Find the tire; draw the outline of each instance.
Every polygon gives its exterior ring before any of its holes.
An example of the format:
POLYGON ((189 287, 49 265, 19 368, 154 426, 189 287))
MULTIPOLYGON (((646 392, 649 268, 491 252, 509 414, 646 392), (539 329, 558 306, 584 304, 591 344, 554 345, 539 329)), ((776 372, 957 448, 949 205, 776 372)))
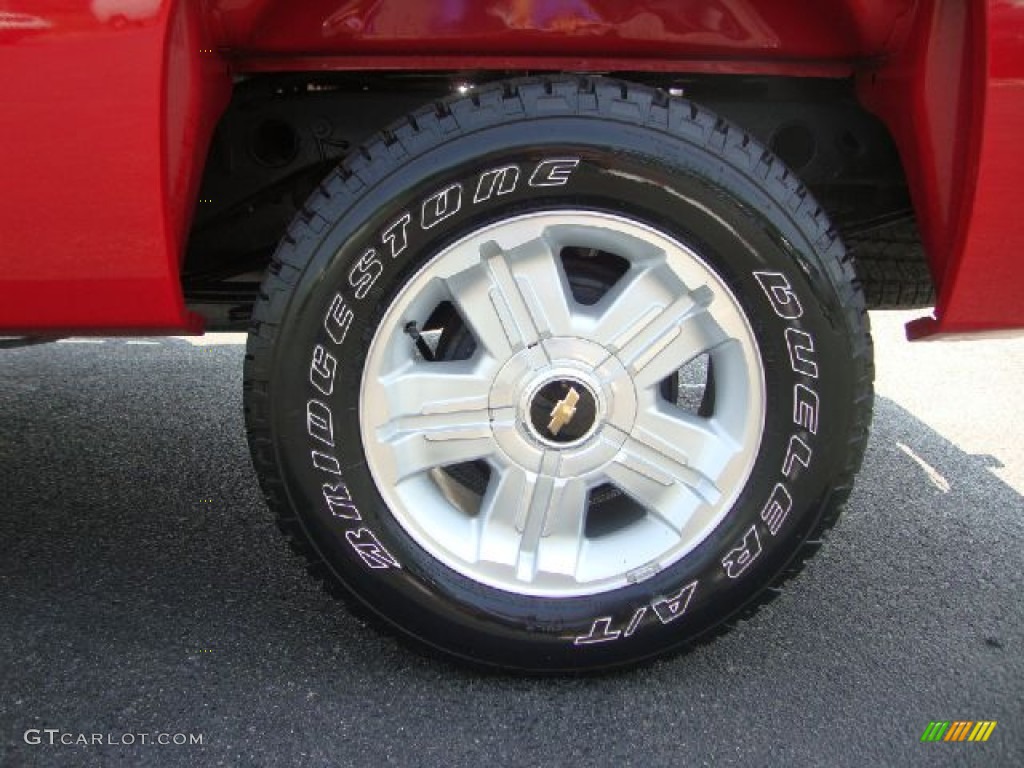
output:
POLYGON ((864 292, 867 306, 871 309, 907 309, 932 307, 935 303, 935 288, 915 220, 911 219, 893 223, 881 228, 847 238, 846 243, 864 292))
POLYGON ((276 252, 254 312, 245 365, 245 406, 252 457, 265 495, 284 532, 327 583, 420 647, 476 664, 533 672, 597 670, 628 665, 707 640, 753 612, 816 551, 849 493, 865 447, 872 406, 871 343, 863 299, 840 241, 809 194, 772 155, 735 127, 697 106, 646 87, 588 76, 507 81, 423 109, 385 130, 332 173, 308 202, 276 252))

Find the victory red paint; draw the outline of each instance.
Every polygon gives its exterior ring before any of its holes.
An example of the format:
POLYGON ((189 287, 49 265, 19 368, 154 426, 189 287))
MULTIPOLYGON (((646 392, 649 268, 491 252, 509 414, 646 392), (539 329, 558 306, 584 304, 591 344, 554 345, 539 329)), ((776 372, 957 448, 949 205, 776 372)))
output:
POLYGON ((746 0, 442 0, 412 4, 401 0, 312 0, 298 4, 275 0, 92 0, 7 0, 0 12, 0 329, 7 335, 51 335, 90 332, 199 332, 204 320, 187 309, 182 284, 182 265, 213 132, 240 78, 257 73, 451 73, 517 73, 541 70, 716 76, 773 76, 805 81, 853 79, 859 104, 882 119, 898 149, 937 295, 934 316, 913 325, 914 336, 1024 327, 1023 277, 1018 255, 1024 248, 1024 219, 1017 210, 1016 182, 1023 166, 1020 144, 1024 121, 1024 6, 1011 0, 837 0, 808 4, 746 0))

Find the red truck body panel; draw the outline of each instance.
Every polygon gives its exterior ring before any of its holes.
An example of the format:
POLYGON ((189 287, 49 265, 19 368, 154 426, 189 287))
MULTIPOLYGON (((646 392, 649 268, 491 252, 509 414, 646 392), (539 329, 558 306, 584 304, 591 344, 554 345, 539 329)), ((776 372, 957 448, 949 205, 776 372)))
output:
POLYGON ((638 0, 443 0, 411 3, 406 0, 306 0, 297 14, 295 6, 274 0, 214 0, 211 7, 220 44, 229 49, 245 69, 316 68, 326 66, 345 68, 508 68, 606 70, 610 69, 848 75, 859 62, 885 54, 899 20, 913 10, 914 0, 832 0, 822 3, 796 4, 782 0, 638 0))
POLYGON ((913 327, 917 336, 1024 327, 1024 275, 1016 254, 1024 248, 1024 217, 1016 215, 1013 183, 1024 167, 1019 141, 1024 121, 1024 6, 1013 0, 838 0, 803 5, 777 0, 451 0, 410 4, 402 0, 308 0, 300 4, 275 0, 6 0, 0 11, 0 333, 143 332, 199 331, 202 323, 185 309, 178 272, 212 131, 230 96, 231 76, 250 72, 345 69, 646 71, 856 77, 861 100, 887 123, 899 147, 940 295, 935 317, 913 327))
POLYGON ((213 125, 228 100, 230 86, 226 66, 201 53, 200 17, 184 3, 120 3, 139 12, 118 15, 115 2, 61 2, 6 3, 8 10, 0 15, 0 286, 0 332, 29 334, 95 330, 133 332, 198 331, 202 321, 185 310, 179 278, 180 259, 213 125))

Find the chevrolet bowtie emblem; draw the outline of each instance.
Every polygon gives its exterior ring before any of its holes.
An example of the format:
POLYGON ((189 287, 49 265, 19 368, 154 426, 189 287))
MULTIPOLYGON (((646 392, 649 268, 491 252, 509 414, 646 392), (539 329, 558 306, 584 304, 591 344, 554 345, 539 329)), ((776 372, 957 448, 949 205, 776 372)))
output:
POLYGON ((576 406, 580 399, 580 395, 574 387, 570 387, 569 391, 564 398, 555 405, 550 414, 551 420, 548 425, 548 430, 553 436, 557 436, 563 427, 565 426, 572 420, 576 413, 576 406))

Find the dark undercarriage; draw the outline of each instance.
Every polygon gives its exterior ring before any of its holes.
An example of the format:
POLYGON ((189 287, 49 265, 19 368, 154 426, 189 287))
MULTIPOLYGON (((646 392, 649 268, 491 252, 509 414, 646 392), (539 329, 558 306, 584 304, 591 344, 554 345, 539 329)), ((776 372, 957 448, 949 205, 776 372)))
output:
MULTIPOLYGON (((231 103, 219 125, 210 150, 182 273, 185 296, 190 308, 206 317, 209 330, 246 330, 263 273, 278 242, 310 193, 339 160, 376 132, 411 111, 456 92, 505 76, 498 73, 436 73, 420 76, 403 73, 346 73, 318 75, 259 76, 237 83, 231 103)), ((908 308, 933 304, 934 292, 898 154, 884 125, 857 103, 851 81, 729 76, 659 76, 616 72, 616 77, 658 86, 711 108, 772 149, 816 196, 851 252, 870 308, 908 308)))

